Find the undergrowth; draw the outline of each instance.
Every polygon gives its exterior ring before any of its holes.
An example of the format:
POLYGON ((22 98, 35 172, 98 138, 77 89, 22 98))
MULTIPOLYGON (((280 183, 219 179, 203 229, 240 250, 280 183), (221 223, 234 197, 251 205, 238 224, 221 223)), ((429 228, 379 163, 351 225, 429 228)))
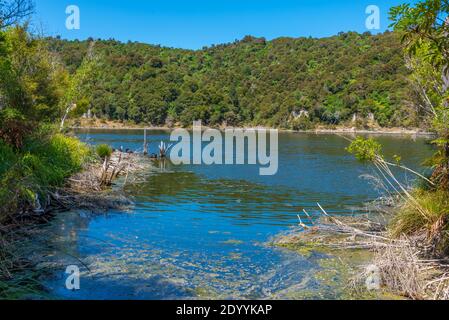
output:
POLYGON ((93 151, 86 145, 75 138, 58 133, 52 126, 42 126, 37 128, 25 138, 20 148, 15 147, 0 138, 0 292, 0 298, 19 299, 30 295, 35 296, 35 292, 39 292, 34 276, 26 272, 22 276, 20 271, 24 265, 23 257, 17 253, 17 240, 12 236, 19 230, 23 229, 27 221, 44 214, 50 191, 62 186, 69 177, 82 170, 83 166, 95 156, 93 151))
POLYGON ((77 139, 56 133, 50 127, 43 127, 28 137, 20 150, 16 151, 5 142, 0 139, 0 157, 1 161, 0 168, 0 201, 2 205, 0 209, 0 223, 13 219, 18 219, 20 214, 24 214, 38 206, 38 201, 46 201, 47 191, 53 188, 61 186, 68 177, 81 170, 83 165, 92 155, 91 149, 77 139))
POLYGON ((404 235, 411 236, 424 235, 424 238, 432 248, 433 253, 439 256, 447 256, 449 253, 449 192, 442 190, 430 190, 414 189, 413 196, 419 206, 409 201, 405 202, 396 210, 396 214, 393 217, 389 229, 394 238, 398 238, 404 235))

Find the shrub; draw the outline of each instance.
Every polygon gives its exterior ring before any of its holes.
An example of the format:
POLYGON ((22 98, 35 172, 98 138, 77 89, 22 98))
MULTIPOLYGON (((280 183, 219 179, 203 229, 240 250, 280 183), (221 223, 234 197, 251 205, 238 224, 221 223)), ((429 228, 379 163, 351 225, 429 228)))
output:
POLYGON ((64 182, 66 178, 82 169, 83 163, 87 161, 90 154, 90 150, 87 145, 83 144, 77 139, 72 137, 68 137, 61 134, 52 134, 48 136, 37 135, 28 140, 24 150, 23 157, 21 162, 25 173, 32 176, 41 184, 45 186, 57 186, 64 182))
POLYGON ((413 202, 407 201, 397 209, 397 213, 392 220, 390 227, 391 232, 394 237, 399 237, 403 235, 411 236, 416 235, 420 236, 424 235, 425 237, 433 247, 434 253, 443 254, 449 253, 449 192, 445 191, 430 191, 417 190, 412 194, 416 201, 422 209, 421 211, 413 202))
POLYGON ((17 157, 12 148, 9 144, 7 144, 2 140, 0 138, 0 177, 17 161, 17 157))
POLYGON ((1 139, 8 144, 14 147, 16 150, 21 148, 23 143, 24 137, 32 131, 31 129, 32 127, 29 121, 25 121, 24 116, 18 111, 14 109, 10 108, 6 108, 0 111, 0 139, 1 139))
POLYGON ((101 144, 96 147, 97 156, 98 155, 101 159, 103 159, 107 158, 111 156, 113 151, 111 147, 109 145, 103 144, 101 144))
POLYGON ((12 151, 12 147, 0 141, 0 193, 0 203, 2 203, 0 210, 0 223, 7 214, 15 213, 20 210, 24 210, 29 206, 33 204, 36 194, 44 198, 48 190, 62 185, 68 177, 81 170, 85 162, 90 160, 91 152, 87 145, 84 144, 75 138, 65 136, 61 134, 53 134, 50 128, 38 128, 33 136, 27 138, 25 143, 20 153, 12 151))
POLYGON ((377 155, 381 155, 380 154, 382 147, 377 141, 372 138, 366 139, 362 137, 357 137, 351 144, 347 149, 348 152, 355 155, 356 158, 361 161, 374 161, 377 155))
POLYGON ((314 129, 314 125, 312 121, 307 117, 301 117, 291 121, 291 129, 297 131, 306 131, 314 129))

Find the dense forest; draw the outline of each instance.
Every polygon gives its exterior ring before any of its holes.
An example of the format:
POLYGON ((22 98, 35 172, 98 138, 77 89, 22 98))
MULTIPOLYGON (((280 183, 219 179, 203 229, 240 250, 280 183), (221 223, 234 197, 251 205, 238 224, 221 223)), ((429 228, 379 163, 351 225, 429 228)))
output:
POLYGON ((57 38, 46 39, 50 50, 58 54, 71 73, 76 73, 79 68, 86 67, 86 57, 89 57, 89 77, 85 78, 72 115, 78 117, 91 109, 91 114, 102 119, 128 121, 136 123, 171 126, 177 124, 188 126, 195 120, 202 120, 204 124, 212 126, 231 125, 262 125, 293 129, 309 129, 318 124, 359 126, 378 125, 385 127, 400 126, 409 127, 418 126, 419 112, 410 102, 414 100, 412 87, 407 79, 410 72, 404 63, 404 56, 399 36, 392 32, 376 35, 349 32, 323 39, 303 38, 280 38, 270 41, 249 36, 233 43, 214 46, 195 51, 169 48, 132 42, 124 43, 113 40, 68 41, 57 38))

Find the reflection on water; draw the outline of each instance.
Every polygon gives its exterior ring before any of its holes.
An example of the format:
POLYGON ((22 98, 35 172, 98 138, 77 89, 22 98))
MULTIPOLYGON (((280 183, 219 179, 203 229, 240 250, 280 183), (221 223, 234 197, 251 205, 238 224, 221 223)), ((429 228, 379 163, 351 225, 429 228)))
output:
MULTIPOLYGON (((44 282, 51 292, 63 298, 101 299, 256 298, 286 298, 282 294, 290 289, 312 293, 307 297, 336 298, 337 292, 312 276, 320 269, 315 256, 306 257, 264 245, 271 237, 297 223, 296 215, 304 208, 313 213, 318 201, 332 214, 348 214, 362 212, 365 202, 376 198, 379 194, 358 177, 370 171, 369 167, 357 163, 345 150, 347 143, 343 138, 331 135, 293 134, 280 134, 279 174, 272 177, 259 177, 257 166, 173 166, 167 161, 146 174, 144 181, 127 186, 125 191, 136 203, 130 212, 110 212, 96 217, 84 212, 70 212, 60 215, 44 229, 54 250, 48 253, 48 262, 51 272, 44 282), (82 269, 81 291, 72 292, 65 290, 65 266, 76 264, 82 269)), ((405 163, 411 165, 421 162, 432 151, 422 138, 414 142, 408 138, 380 137, 386 156, 401 155, 405 163)), ((81 138, 92 143, 108 143, 117 148, 121 146, 136 150, 142 146, 142 134, 137 131, 94 131, 78 133, 81 138)), ((168 139, 168 132, 154 131, 150 138, 150 152, 155 152, 160 141, 168 139)), ((402 175, 402 180, 407 181, 410 177, 402 175)))

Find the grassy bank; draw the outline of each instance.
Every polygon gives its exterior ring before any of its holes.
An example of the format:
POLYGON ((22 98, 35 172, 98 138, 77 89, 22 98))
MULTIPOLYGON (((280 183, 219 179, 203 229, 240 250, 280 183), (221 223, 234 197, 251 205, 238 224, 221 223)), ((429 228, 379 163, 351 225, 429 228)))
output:
POLYGON ((23 145, 19 148, 15 148, 0 140, 0 201, 2 205, 0 209, 0 299, 33 299, 48 298, 38 278, 46 271, 35 268, 42 258, 35 254, 30 258, 30 253, 39 251, 50 235, 39 234, 39 224, 48 222, 59 211, 74 210, 86 210, 90 212, 106 212, 110 209, 121 209, 129 207, 132 203, 121 193, 121 187, 137 178, 134 173, 141 172, 151 166, 151 161, 140 155, 114 152, 110 146, 100 145, 94 148, 81 142, 76 138, 62 134, 50 127, 45 126, 34 131, 25 137, 23 145), (120 175, 126 177, 118 184, 120 175), (113 189, 112 184, 117 184, 113 189))
POLYGON ((20 148, 16 148, 0 139, 0 278, 0 298, 18 298, 37 290, 37 283, 32 272, 21 272, 30 267, 30 263, 21 253, 20 244, 28 242, 26 228, 34 223, 42 221, 50 211, 50 193, 63 186, 67 178, 80 171, 93 158, 93 154, 89 147, 75 138, 66 136, 59 133, 49 126, 41 126, 25 137, 23 144, 20 148))
POLYGON ((81 170, 84 164, 93 156, 91 150, 77 139, 56 132, 50 127, 43 127, 26 138, 22 147, 16 150, 0 139, 0 201, 3 205, 0 209, 0 223, 4 224, 10 222, 19 221, 34 215, 38 215, 46 210, 48 192, 62 185, 68 177, 81 170))

